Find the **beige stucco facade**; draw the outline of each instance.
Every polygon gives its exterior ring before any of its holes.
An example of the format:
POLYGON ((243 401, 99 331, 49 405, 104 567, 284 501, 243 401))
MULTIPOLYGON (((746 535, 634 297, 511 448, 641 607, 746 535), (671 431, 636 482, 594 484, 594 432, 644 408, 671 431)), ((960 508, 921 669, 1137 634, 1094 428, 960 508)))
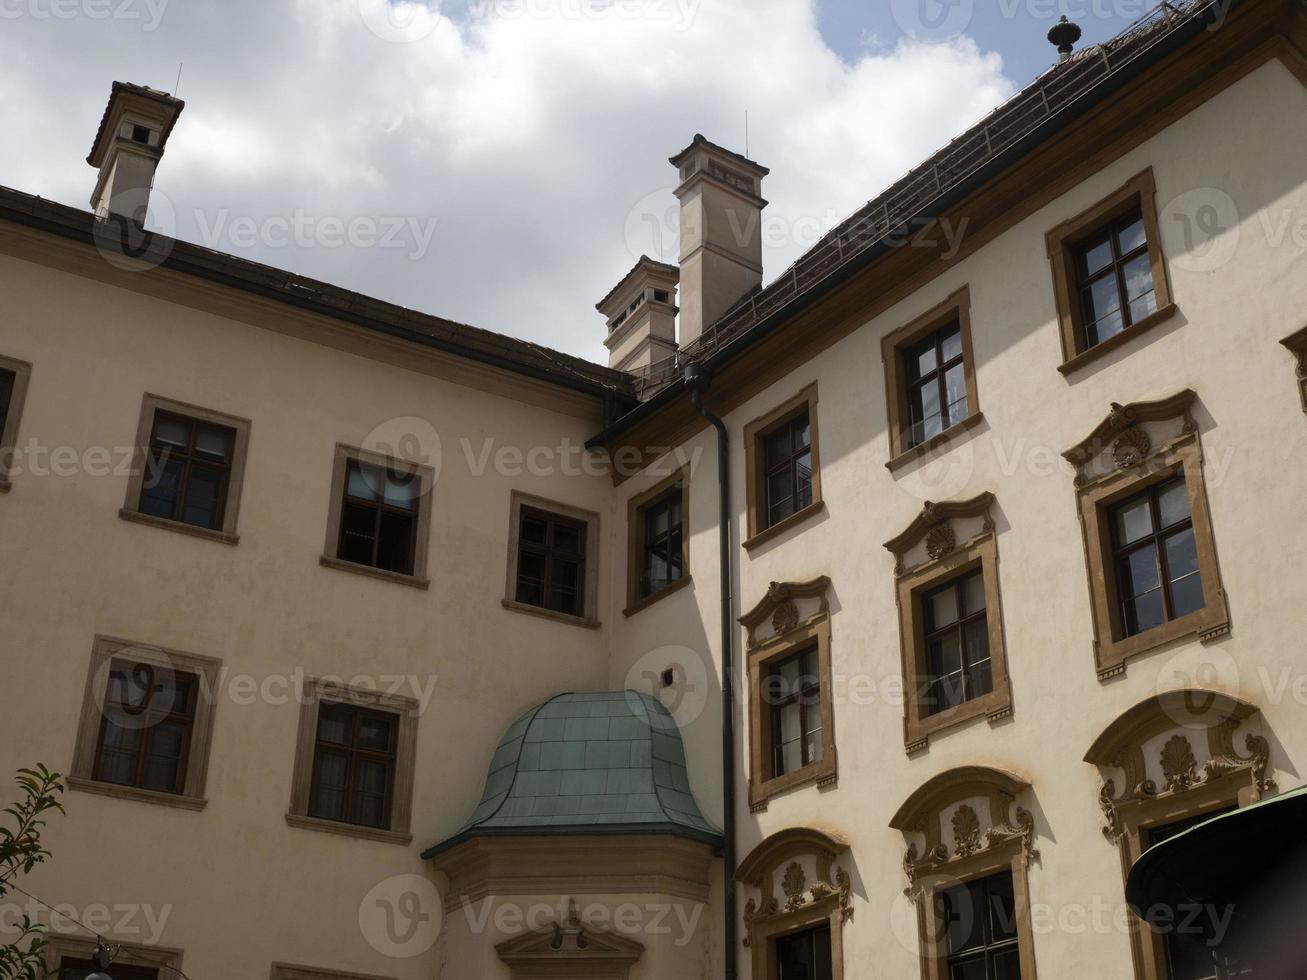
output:
MULTIPOLYGON (((681 887, 605 886, 602 875, 510 881, 465 905, 420 851, 456 833, 477 805, 494 748, 515 717, 560 692, 636 689, 662 697, 681 730, 694 798, 711 821, 722 823, 717 442, 706 425, 644 471, 619 480, 580 447, 604 426, 600 399, 445 353, 368 336, 362 328, 164 270, 121 272, 90 249, 0 219, 0 356, 32 365, 0 520, 4 683, 0 773, 39 761, 69 771, 96 637, 114 637, 222 661, 202 807, 183 808, 71 788, 47 835, 55 859, 28 879, 35 893, 83 914, 107 907, 106 937, 182 951, 188 976, 266 976, 276 963, 403 979, 558 975, 511 971, 498 947, 559 921, 572 900, 602 934, 628 938, 629 980, 722 976, 722 861, 706 857, 681 887), (329 676, 419 699, 409 840, 371 839, 288 824, 302 679, 329 676), (210 540, 120 518, 145 396, 153 394, 250 421, 236 542, 210 540), (433 468, 425 589, 322 564, 336 446, 384 451, 433 468), (594 623, 528 614, 505 603, 515 492, 595 515, 594 623), (628 502, 688 464, 689 585, 627 616, 628 502), (434 885, 439 938, 399 950, 367 906, 425 892, 405 875, 434 885)), ((824 347, 729 408, 733 618, 758 606, 772 584, 830 579, 825 594, 838 775, 749 804, 751 731, 746 629, 735 632, 736 825, 740 859, 780 833, 819 830, 819 845, 759 851, 756 878, 739 885, 739 913, 765 889, 781 896, 791 857, 809 884, 847 874, 849 895, 806 899, 835 921, 844 978, 919 975, 918 914, 903 856, 922 837, 890 826, 901 806, 931 782, 974 767, 1011 775, 1011 814, 969 780, 934 810, 955 853, 950 821, 962 804, 979 811, 985 828, 1016 826, 1016 807, 1032 815, 1031 834, 993 845, 1019 872, 1032 909, 1022 959, 1048 977, 1142 978, 1124 907, 1119 847, 1104 838, 1100 789, 1114 771, 1083 761, 1097 739, 1134 706, 1164 693, 1200 688, 1246 703, 1232 737, 1243 759, 1248 735, 1267 741, 1266 780, 1294 789, 1307 762, 1301 575, 1307 427, 1293 355, 1280 343, 1307 322, 1302 230, 1307 220, 1307 76, 1300 57, 1272 56, 824 347), (1101 676, 1074 468, 1062 457, 1120 405, 1154 402, 1190 389, 1229 632, 1180 638, 1101 676), (992 530, 963 523, 959 535, 993 534, 1012 710, 931 734, 926 748, 905 752, 899 597, 891 541, 932 502, 964 501, 993 493, 992 530), (1151 169, 1173 316, 1105 356, 1066 374, 1047 247, 1048 233, 1151 169), (967 288, 981 420, 940 448, 892 470, 881 339, 967 288), (796 525, 746 551, 746 426, 816 384, 822 506, 796 525), (1195 239, 1194 215, 1211 211, 1225 231, 1195 239)), ((1175 731, 1149 732, 1147 777, 1166 786, 1158 752, 1175 731)), ((1263 794, 1255 775, 1237 784, 1241 803, 1263 794)), ((1215 744, 1191 737, 1200 769, 1215 744)), ((759 959, 739 947, 741 977, 759 959)))

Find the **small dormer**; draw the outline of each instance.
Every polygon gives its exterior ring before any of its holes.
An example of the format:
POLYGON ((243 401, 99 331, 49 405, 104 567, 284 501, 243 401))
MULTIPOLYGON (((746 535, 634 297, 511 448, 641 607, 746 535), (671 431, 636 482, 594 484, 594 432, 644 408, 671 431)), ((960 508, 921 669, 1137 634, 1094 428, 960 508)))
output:
POLYGON ((185 103, 167 93, 143 86, 115 81, 87 162, 98 169, 99 173, 90 204, 100 219, 114 213, 140 223, 144 220, 155 173, 168 139, 185 103))
POLYGON ((607 322, 605 345, 610 353, 610 366, 622 370, 636 370, 672 356, 676 351, 675 324, 677 312, 676 299, 679 276, 677 267, 643 257, 596 306, 607 322))

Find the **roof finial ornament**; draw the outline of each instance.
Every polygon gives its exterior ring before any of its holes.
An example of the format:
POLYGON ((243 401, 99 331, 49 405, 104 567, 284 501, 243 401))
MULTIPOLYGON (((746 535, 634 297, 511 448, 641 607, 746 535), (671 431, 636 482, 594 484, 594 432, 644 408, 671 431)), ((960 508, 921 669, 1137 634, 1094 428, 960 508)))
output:
POLYGON ((1063 15, 1058 22, 1049 31, 1047 37, 1050 43, 1055 45, 1059 53, 1059 63, 1066 62, 1071 57, 1075 45, 1081 38, 1083 33, 1080 26, 1068 20, 1067 16, 1063 15))

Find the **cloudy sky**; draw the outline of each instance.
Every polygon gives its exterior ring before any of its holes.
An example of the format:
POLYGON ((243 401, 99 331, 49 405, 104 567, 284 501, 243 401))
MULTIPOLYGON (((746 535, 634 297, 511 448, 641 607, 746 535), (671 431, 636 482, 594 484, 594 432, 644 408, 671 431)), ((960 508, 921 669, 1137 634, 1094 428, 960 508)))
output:
POLYGON ((747 152, 773 171, 764 185, 766 277, 774 277, 836 222, 1047 67, 1055 53, 1042 36, 1062 12, 1083 24, 1086 43, 1110 37, 1152 5, 1150 0, 452 0, 397 4, 384 0, 0 0, 0 184, 86 208, 95 173, 84 162, 113 79, 173 90, 182 68, 179 95, 188 102, 157 175, 154 224, 180 237, 430 312, 604 361, 603 324, 593 305, 642 252, 675 261, 674 173, 666 159, 699 132, 733 149, 747 152))

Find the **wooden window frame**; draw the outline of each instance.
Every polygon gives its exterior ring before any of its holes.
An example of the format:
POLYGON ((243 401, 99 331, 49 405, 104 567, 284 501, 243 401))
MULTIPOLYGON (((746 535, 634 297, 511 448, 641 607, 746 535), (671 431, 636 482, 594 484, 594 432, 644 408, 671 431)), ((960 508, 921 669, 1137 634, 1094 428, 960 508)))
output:
POLYGON ((11 475, 14 468, 13 457, 17 454, 20 423, 29 385, 32 364, 0 355, 0 371, 12 373, 14 377, 8 406, 3 427, 0 431, 0 493, 7 493, 11 488, 11 475))
POLYGON ((1162 247, 1156 197, 1156 182, 1151 166, 1100 202, 1049 231, 1046 236, 1047 251, 1051 263, 1056 313, 1062 342, 1063 362, 1058 369, 1065 375, 1069 375, 1171 318, 1176 312, 1162 247), (1117 334, 1088 349, 1081 342, 1084 323, 1079 294, 1075 248, 1115 221, 1136 210, 1142 213, 1156 300, 1156 312, 1133 323, 1117 334))
POLYGON ((772 798, 800 787, 816 784, 819 788, 835 784, 839 775, 835 735, 830 616, 826 594, 830 580, 822 578, 809 583, 775 586, 758 606, 740 619, 749 632, 747 659, 747 679, 749 695, 749 798, 751 813, 764 811, 772 798), (776 665, 815 646, 817 651, 822 731, 822 758, 779 776, 772 776, 772 707, 765 693, 767 681, 776 665), (818 612, 800 622, 793 603, 794 597, 820 598, 818 612), (769 620, 776 632, 765 641, 754 641, 755 626, 769 620))
POLYGON ((123 799, 160 804, 191 810, 202 810, 207 803, 205 792, 208 765, 212 744, 216 699, 222 666, 219 659, 107 636, 96 636, 93 644, 72 762, 67 780, 69 788, 123 799), (105 694, 109 671, 115 662, 147 664, 159 669, 196 675, 196 704, 187 754, 183 764, 185 771, 181 793, 172 793, 101 781, 94 776, 102 724, 101 700, 105 694))
POLYGON ((927 505, 903 533, 885 545, 896 557, 896 599, 900 630, 901 674, 904 685, 904 741, 906 753, 915 754, 927 748, 931 738, 984 716, 992 725, 1012 715, 1013 705, 1004 629, 996 526, 991 513, 996 501, 993 493, 984 493, 969 500, 927 505), (924 702, 929 683, 924 597, 978 570, 983 573, 992 682, 991 692, 929 715, 924 702), (962 542, 953 527, 955 521, 982 518, 980 531, 962 542), (927 556, 916 564, 910 564, 908 556, 924 541, 927 556))
POLYGON ((690 467, 686 466, 649 489, 630 498, 627 509, 628 543, 627 603, 622 615, 628 617, 675 593, 691 584, 689 505, 690 467), (681 505, 682 577, 648 595, 641 595, 641 578, 643 573, 646 547, 646 511, 679 491, 681 505))
POLYGON ((433 467, 338 443, 334 453, 325 542, 320 562, 323 567, 356 573, 425 590, 431 585, 427 572, 435 477, 433 467), (339 549, 347 477, 350 462, 381 468, 416 477, 419 481, 417 517, 415 535, 412 574, 405 574, 341 559, 339 549))
MULTIPOLYGON (((387 771, 382 800, 382 825, 378 830, 389 826, 394 804, 394 792, 398 759, 398 738, 399 720, 391 713, 344 703, 327 702, 327 708, 319 706, 319 728, 315 731, 313 766, 310 783, 310 815, 316 819, 332 819, 311 812, 319 785, 319 755, 323 752, 332 752, 347 757, 346 783, 342 790, 344 810, 348 813, 354 802, 356 767, 360 760, 368 760, 382 763, 387 771), (352 740, 348 746, 323 741, 320 730, 322 714, 328 708, 339 708, 347 712, 351 720, 352 740), (385 750, 364 749, 357 744, 357 730, 360 720, 370 716, 385 716, 389 729, 389 740, 385 750)), ((355 826, 372 826, 348 820, 340 820, 355 826)))
POLYGON ((818 384, 813 382, 797 394, 766 414, 748 423, 744 429, 747 480, 746 485, 748 538, 742 543, 745 550, 751 550, 781 535, 824 510, 821 487, 818 423, 818 384), (806 412, 808 416, 812 467, 811 503, 772 525, 766 525, 765 461, 762 440, 781 426, 787 424, 806 412))
POLYGON ((134 449, 134 460, 127 486, 125 502, 119 513, 121 519, 175 531, 235 546, 239 541, 237 530, 244 475, 247 461, 251 424, 248 420, 187 403, 147 393, 143 397, 134 449), (204 528, 178 521, 146 514, 139 509, 145 479, 149 471, 150 448, 158 413, 182 417, 189 420, 235 430, 232 459, 224 495, 222 525, 217 529, 204 528))
POLYGON ((395 978, 371 974, 361 974, 325 968, 296 965, 275 961, 271 966, 269 980, 395 980, 395 978))
POLYGON ((931 310, 883 338, 881 344, 886 387, 890 457, 885 466, 893 472, 924 455, 941 450, 965 432, 979 425, 983 420, 978 393, 970 313, 971 303, 969 286, 964 286, 931 310), (920 443, 911 445, 908 438, 911 415, 906 355, 908 351, 953 322, 957 322, 961 331, 963 361, 968 403, 968 416, 920 443))
POLYGON ((1298 383, 1303 410, 1307 413, 1307 326, 1280 342, 1295 356, 1296 370, 1296 379, 1298 383))
POLYGON ((598 614, 600 519, 599 514, 515 490, 510 495, 509 537, 505 591, 501 604, 505 609, 595 630, 601 626, 598 614), (524 508, 562 517, 585 525, 584 615, 576 616, 521 602, 516 599, 517 589, 521 513, 524 508))
POLYGON ((1202 450, 1197 425, 1191 414, 1196 395, 1188 389, 1167 399, 1116 407, 1089 437, 1063 455, 1077 467, 1077 508, 1081 523, 1090 590, 1096 667, 1100 681, 1125 672, 1128 661, 1163 646, 1192 637, 1206 643, 1230 632, 1230 614, 1221 576, 1204 475, 1202 450), (1124 635, 1113 552, 1111 507, 1177 476, 1184 476, 1204 593, 1204 608, 1132 636, 1124 635), (1154 448, 1144 439, 1145 452, 1136 443, 1139 424, 1153 421, 1178 421, 1181 434, 1154 448), (1091 475, 1088 466, 1099 458, 1113 457, 1115 469, 1091 475))
POLYGON ((411 826, 416 757, 416 744, 420 705, 416 699, 365 688, 347 686, 329 679, 305 678, 301 688, 300 708, 289 809, 284 818, 290 826, 380 842, 406 845, 412 842, 411 826), (395 760, 388 828, 378 828, 311 816, 309 812, 314 775, 320 706, 323 702, 339 704, 396 715, 397 723, 395 760))
MULTIPOLYGON (((1109 506, 1107 516, 1111 546, 1110 566, 1113 580, 1111 584, 1119 607, 1123 599, 1121 566, 1122 558, 1148 548, 1154 557, 1158 573, 1158 588, 1163 604, 1164 621, 1159 627, 1178 618, 1174 613, 1176 580, 1170 577, 1171 571, 1166 553, 1166 540, 1186 531, 1194 535, 1192 515, 1165 527, 1161 526, 1159 490, 1173 481, 1151 482, 1139 492, 1109 506), (1132 542, 1123 545, 1117 532, 1115 515, 1123 506, 1136 501, 1147 502, 1153 530, 1132 542)), ((1148 630, 1128 631, 1122 612, 1118 607, 1122 633, 1131 636, 1141 635, 1148 630)), ((1186 480, 1186 502, 1188 505, 1188 488, 1186 480)), ((1139 599, 1137 593, 1128 599, 1139 599)), ((1201 579, 1201 567, 1197 573, 1201 579)))
MULTIPOLYGON (((176 948, 120 942, 110 935, 104 939, 116 948, 114 963, 157 969, 161 980, 165 980, 182 975, 183 951, 176 948)), ((52 930, 44 933, 41 953, 45 967, 51 978, 58 978, 61 961, 65 958, 90 960, 98 947, 95 939, 60 933, 52 930)))
MULTIPOLYGON (((157 668, 147 662, 114 658, 110 668, 120 667, 133 671, 137 668, 149 670, 152 687, 158 673, 165 673, 174 678, 181 676, 187 677, 190 686, 189 690, 187 710, 180 712, 170 710, 155 719, 155 724, 170 722, 184 726, 183 750, 178 761, 177 782, 184 788, 194 728, 196 711, 200 697, 200 682, 197 676, 186 671, 157 668)), ((148 755, 146 747, 149 743, 148 732, 152 725, 146 727, 136 752, 135 771, 135 781, 127 784, 119 783, 114 784, 142 788, 140 782, 148 755)), ((96 752, 92 770, 95 778, 103 782, 112 782, 99 775, 105 752, 105 733, 110 720, 102 715, 101 723, 96 742, 96 752)))

